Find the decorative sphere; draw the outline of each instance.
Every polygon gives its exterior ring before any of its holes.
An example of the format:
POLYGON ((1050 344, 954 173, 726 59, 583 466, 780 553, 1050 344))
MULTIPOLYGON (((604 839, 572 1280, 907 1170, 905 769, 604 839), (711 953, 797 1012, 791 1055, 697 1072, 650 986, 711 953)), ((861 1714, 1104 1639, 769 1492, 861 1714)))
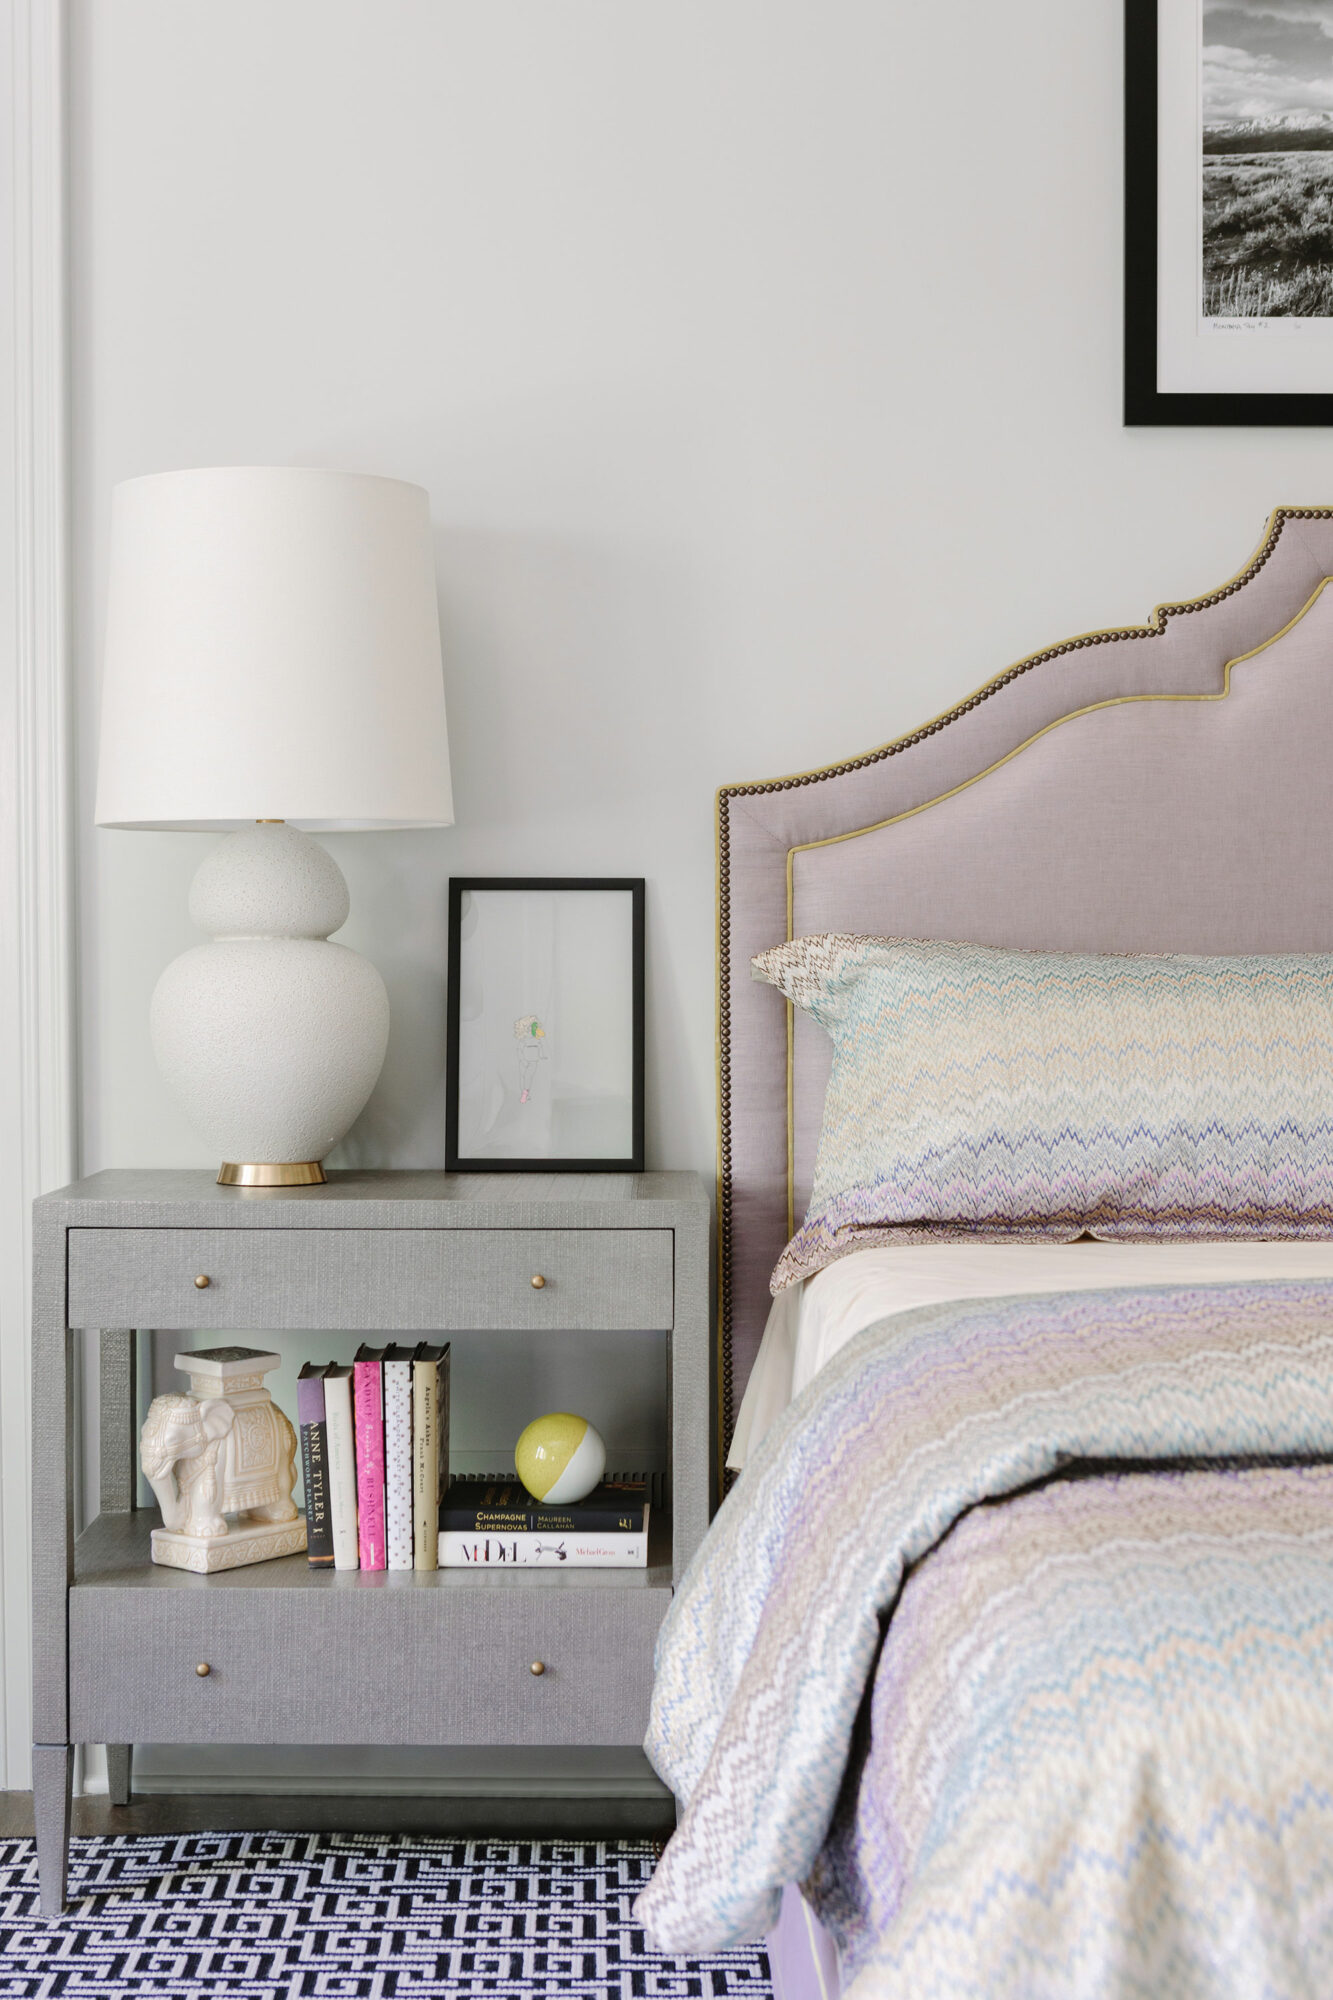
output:
POLYGON ((583 1417, 569 1413, 551 1413, 535 1419, 522 1432, 515 1450, 516 1469, 524 1486, 537 1501, 561 1506, 585 1498, 601 1480, 606 1464, 605 1444, 598 1431, 583 1417))

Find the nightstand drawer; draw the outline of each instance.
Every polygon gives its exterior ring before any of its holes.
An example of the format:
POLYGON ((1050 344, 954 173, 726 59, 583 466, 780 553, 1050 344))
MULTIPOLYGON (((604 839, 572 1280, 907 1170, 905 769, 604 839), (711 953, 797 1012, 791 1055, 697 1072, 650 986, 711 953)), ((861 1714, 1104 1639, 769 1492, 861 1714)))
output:
POLYGON ((646 1731, 657 1632, 670 1601, 670 1588, 527 1587, 506 1578, 490 1587, 467 1587, 451 1577, 349 1573, 312 1588, 288 1590, 204 1581, 183 1588, 107 1589, 76 1587, 70 1598, 70 1732, 74 1741, 443 1744, 639 1744, 646 1731))
POLYGON ((72 1228, 68 1234, 68 1323, 72 1326, 235 1330, 328 1329, 587 1329, 664 1330, 673 1324, 673 1234, 665 1229, 448 1230, 72 1228))

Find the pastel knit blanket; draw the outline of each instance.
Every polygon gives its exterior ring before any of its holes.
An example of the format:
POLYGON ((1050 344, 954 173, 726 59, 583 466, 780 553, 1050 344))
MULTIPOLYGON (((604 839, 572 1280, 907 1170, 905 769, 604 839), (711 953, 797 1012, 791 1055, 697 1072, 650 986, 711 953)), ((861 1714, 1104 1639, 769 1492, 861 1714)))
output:
POLYGON ((1333 1474, 1314 1461, 1333 1459, 1333 1283, 1283 1283, 1066 1294, 932 1306, 883 1321, 843 1349, 765 1439, 687 1575, 662 1631, 647 1754, 684 1806, 682 1821, 636 1911, 659 1950, 714 1951, 770 1928, 786 1881, 804 1882, 839 1939, 852 2000, 939 1996, 1292 1996, 1333 1992, 1333 1474), (1110 1463, 1135 1470, 1061 1484, 1061 1474, 1110 1463))

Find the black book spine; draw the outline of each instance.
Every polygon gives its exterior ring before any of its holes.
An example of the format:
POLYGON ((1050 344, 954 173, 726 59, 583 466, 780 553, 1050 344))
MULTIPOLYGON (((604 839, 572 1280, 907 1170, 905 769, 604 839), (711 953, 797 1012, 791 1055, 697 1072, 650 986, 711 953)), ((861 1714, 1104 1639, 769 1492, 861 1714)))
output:
POLYGON ((617 1508, 601 1505, 571 1509, 533 1507, 526 1509, 504 1510, 455 1504, 441 1509, 440 1528, 454 1532, 500 1535, 528 1532, 563 1534, 583 1532, 637 1534, 642 1532, 644 1520, 644 1502, 637 1501, 627 1507, 617 1508))
POLYGON ((334 1567, 334 1551, 328 1479, 327 1424, 322 1421, 301 1423, 300 1435, 306 1507, 308 1564, 312 1567, 334 1567))
POLYGON ((530 1519, 531 1531, 565 1534, 583 1532, 640 1534, 644 1524, 644 1502, 636 1501, 620 1508, 601 1504, 587 1506, 580 1502, 567 1509, 537 1506, 532 1510, 530 1519))
POLYGON ((517 1482, 462 1477, 449 1487, 440 1507, 439 1526, 451 1532, 500 1535, 526 1532, 642 1534, 647 1496, 640 1482, 619 1492, 613 1485, 600 1486, 584 1500, 562 1506, 539 1503, 517 1482))
POLYGON ((501 1510, 453 1505, 441 1508, 439 1527, 454 1532, 501 1535, 530 1532, 531 1518, 528 1509, 501 1510))

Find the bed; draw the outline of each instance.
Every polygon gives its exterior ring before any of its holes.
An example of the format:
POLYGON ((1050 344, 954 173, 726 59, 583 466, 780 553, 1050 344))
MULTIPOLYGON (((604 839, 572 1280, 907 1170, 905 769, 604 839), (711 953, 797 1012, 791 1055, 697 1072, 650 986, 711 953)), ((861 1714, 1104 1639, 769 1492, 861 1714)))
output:
POLYGON ((1333 1207, 1314 1197, 1284 1226, 1153 1240, 1076 1226, 1018 1241, 845 1228, 810 1267, 790 1260, 815 1179, 834 1044, 809 1009, 752 976, 751 961, 790 940, 948 940, 1002 954, 1172 955, 1237 965, 1333 953, 1333 590, 1333 508, 1281 508, 1243 570, 1202 599, 1159 607, 1147 625, 1081 635, 1025 659, 913 735, 828 770, 726 789, 719 797, 719 1481, 734 1485, 665 1629, 649 1752, 684 1804, 680 1829, 640 1907, 649 1935, 667 1949, 703 1948, 764 1929, 783 2000, 938 1993, 1316 1993, 1333 1990, 1333 1764, 1325 1754, 1333 1676, 1333 1243, 1333 1207), (1215 1822, 1249 1827, 1191 1877, 1176 1835, 1215 1822), (1105 1688, 1110 1626, 1122 1659, 1152 1656, 1154 1672, 1078 1708, 1069 1689, 1105 1688), (1210 1731, 1235 1729, 1234 1792, 1211 1799, 1210 1731), (1253 1765, 1292 1762, 1279 1835, 1253 1765), (1118 1867, 1124 1880, 1091 1919, 1088 1881, 1118 1867), (1247 1648, 1221 1660, 1243 1598, 1247 1648), (1015 1897, 1045 1909, 1046 1933, 1014 1915, 1015 1897), (904 1481, 915 1454, 932 1460, 930 1489, 904 1481), (1025 1844, 1008 1854, 1005 1809, 1018 1811, 1025 1844), (1182 1576, 1198 1628, 1180 1639, 1182 1576), (1149 1749, 1125 1755, 1131 1711, 1149 1749), (945 1419, 939 1357, 954 1369, 945 1419), (1157 1843, 1147 1874, 1124 1862, 1157 1843), (780 1258, 792 1283, 769 1295, 780 1258), (810 1547, 792 1529, 809 1509, 810 1547))

